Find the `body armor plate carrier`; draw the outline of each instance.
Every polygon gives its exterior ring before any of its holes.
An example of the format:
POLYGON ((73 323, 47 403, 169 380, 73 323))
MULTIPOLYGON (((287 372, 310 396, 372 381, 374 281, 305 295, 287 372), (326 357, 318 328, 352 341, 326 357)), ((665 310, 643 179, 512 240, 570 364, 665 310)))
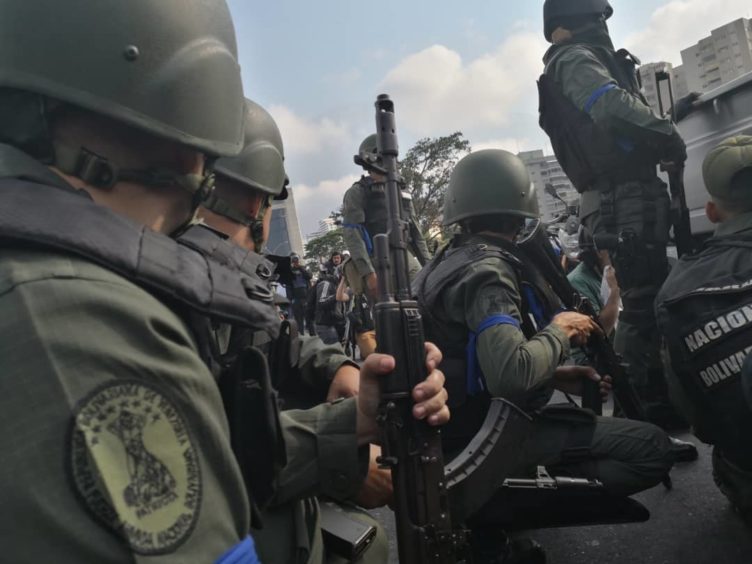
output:
POLYGON ((659 322, 667 339, 674 370, 681 385, 693 405, 695 434, 704 441, 719 446, 727 457, 745 469, 752 470, 752 441, 748 433, 752 426, 752 412, 746 403, 741 388, 741 372, 745 360, 752 348, 752 268, 748 259, 752 251, 752 235, 734 235, 710 240, 699 254, 682 259, 683 275, 672 279, 663 290, 668 299, 659 303, 657 310, 659 322), (705 281, 700 288, 696 288, 698 280, 705 281))

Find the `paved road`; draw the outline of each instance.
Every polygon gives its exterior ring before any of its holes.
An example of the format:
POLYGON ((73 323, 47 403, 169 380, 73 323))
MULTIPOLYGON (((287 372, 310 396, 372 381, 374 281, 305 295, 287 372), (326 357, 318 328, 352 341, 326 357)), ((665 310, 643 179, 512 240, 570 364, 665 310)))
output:
MULTIPOLYGON (((659 486, 636 497, 653 513, 651 520, 643 524, 574 528, 540 531, 533 531, 527 534, 546 546, 549 564, 752 564, 752 529, 746 527, 736 518, 725 499, 716 488, 711 477, 710 462, 710 449, 701 446, 701 456, 698 462, 677 466, 672 473, 675 488, 670 492, 659 486)), ((392 544, 395 535, 391 512, 380 511, 377 515, 387 527, 392 544)), ((398 562, 395 555, 392 562, 398 562)))

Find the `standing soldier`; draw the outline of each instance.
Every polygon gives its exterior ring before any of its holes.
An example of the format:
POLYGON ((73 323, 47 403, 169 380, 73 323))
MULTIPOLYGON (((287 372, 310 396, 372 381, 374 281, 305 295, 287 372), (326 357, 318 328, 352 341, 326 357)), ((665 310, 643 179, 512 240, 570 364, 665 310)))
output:
POLYGON ((660 346, 652 304, 668 270, 666 252, 669 230, 669 199, 665 184, 656 175, 659 162, 665 167, 681 166, 686 158, 685 146, 678 131, 670 121, 655 115, 640 92, 636 70, 639 61, 625 50, 615 51, 606 22, 614 11, 607 0, 546 0, 544 7, 545 38, 553 44, 544 57, 546 68, 539 84, 541 96, 541 125, 548 134, 559 162, 581 195, 581 221, 592 233, 599 247, 608 249, 617 274, 624 306, 616 338, 616 346, 629 366, 629 373, 644 402, 650 419, 665 428, 685 425, 670 407, 660 359, 660 346))
MULTIPOLYGON (((368 176, 363 176, 345 193, 342 210, 345 243, 351 254, 351 260, 361 278, 370 297, 375 298, 377 290, 377 278, 371 258, 373 251, 373 235, 387 232, 387 207, 385 191, 385 175, 380 169, 380 158, 378 154, 376 134, 372 134, 360 144, 358 155, 354 157, 355 163, 361 166, 368 172, 368 176)), ((415 220, 415 214, 410 193, 402 190, 402 217, 409 222, 409 250, 412 256, 411 274, 415 274, 430 257, 425 241, 415 220)))
POLYGON ((743 394, 742 367, 752 347, 752 266, 749 261, 752 250, 752 137, 742 136, 726 140, 708 154, 703 164, 703 176, 711 199, 706 206, 706 215, 718 229, 697 254, 682 257, 672 270, 655 302, 659 327, 667 341, 671 365, 667 371, 674 385, 670 389, 692 423, 695 434, 703 441, 713 445, 713 472, 716 484, 752 526, 752 441, 749 434, 752 427, 752 411, 743 394))

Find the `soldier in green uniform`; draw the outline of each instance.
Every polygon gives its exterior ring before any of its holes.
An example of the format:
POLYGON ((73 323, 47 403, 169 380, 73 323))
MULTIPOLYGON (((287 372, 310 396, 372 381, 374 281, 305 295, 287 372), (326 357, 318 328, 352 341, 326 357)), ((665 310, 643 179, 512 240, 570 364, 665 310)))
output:
POLYGON ((743 364, 752 347, 752 269, 749 259, 752 248, 752 137, 743 136, 727 139, 707 155, 703 165, 703 176, 711 199, 706 206, 706 214, 718 229, 697 254, 682 257, 672 270, 656 298, 656 313, 659 327, 667 342, 670 358, 669 375, 673 397, 688 417, 698 438, 713 445, 713 470, 717 485, 746 519, 752 525, 752 443, 748 434, 752 424, 752 411, 744 398, 741 376, 743 364))
MULTIPOLYGON (((248 453, 233 441, 217 383, 199 354, 198 335, 190 330, 188 321, 195 313, 236 325, 262 319, 267 313, 247 294, 263 291, 257 280, 204 257, 169 238, 191 221, 198 203, 210 193, 212 180, 205 159, 236 154, 242 147, 243 97, 232 21, 224 0, 178 0, 114 2, 1 0, 0 43, 15 47, 0 51, 0 303, 0 326, 0 447, 2 451, 0 537, 4 559, 13 563, 38 562, 253 562, 257 561, 250 529, 252 491, 248 490, 239 459, 248 453)), ((317 477, 298 471, 287 485, 291 496, 305 497, 327 489, 340 493, 358 483, 364 447, 376 439, 377 376, 392 369, 394 360, 375 354, 361 370, 359 397, 280 419, 288 458, 317 466, 317 477)), ((437 424, 447 419, 441 373, 434 372, 415 391, 415 414, 437 424)), ((432 368, 439 356, 432 348, 427 365, 432 368)))
MULTIPOLYGON (((351 260, 361 278, 370 297, 376 297, 377 279, 371 257, 373 250, 372 239, 374 235, 387 232, 387 208, 384 183, 385 177, 379 170, 379 161, 376 134, 366 138, 360 145, 358 154, 354 158, 356 163, 362 166, 368 173, 349 188, 344 196, 342 210, 345 243, 351 254, 351 260)), ((403 217, 410 222, 409 241, 409 250, 413 259, 411 263, 411 274, 415 273, 430 257, 425 241, 414 218, 415 214, 410 194, 403 190, 402 195, 403 217)))
POLYGON ((635 69, 640 62, 625 50, 615 50, 605 22, 614 12, 608 0, 546 0, 544 7, 545 38, 553 44, 544 57, 545 71, 539 82, 541 97, 541 125, 548 134, 559 162, 581 195, 581 221, 591 231, 599 247, 609 250, 622 293, 623 306, 615 345, 629 366, 629 372, 652 421, 667 428, 685 425, 670 406, 660 359, 660 347, 652 303, 668 271, 666 252, 669 230, 669 199, 665 184, 657 176, 657 165, 680 166, 686 158, 685 146, 677 129, 669 120, 655 115, 641 93, 635 69))
MULTIPOLYGON (((246 100, 245 147, 239 156, 220 159, 215 165, 216 189, 198 211, 202 223, 191 228, 177 240, 181 243, 218 260, 236 260, 239 268, 264 273, 269 284, 275 266, 255 251, 264 246, 268 237, 272 211, 271 200, 286 197, 286 179, 283 144, 278 127, 269 113, 256 103, 246 100), (232 252, 241 249, 247 252, 232 252)), ((265 353, 272 371, 271 382, 281 395, 281 405, 309 408, 325 401, 357 396, 359 384, 359 368, 346 357, 339 345, 326 345, 317 337, 298 336, 290 322, 274 322, 282 328, 259 326, 255 331, 242 327, 217 326, 213 328, 218 356, 214 360, 220 371, 230 369, 246 347, 253 346, 265 353), (275 340, 269 334, 280 334, 275 340)), ((264 527, 253 532, 261 560, 271 562, 316 562, 320 551, 321 531, 315 525, 320 518, 319 506, 315 498, 289 502, 268 508, 263 515, 264 527), (289 524, 285 527, 269 526, 269 522, 289 524), (279 531, 287 531, 288 538, 282 538, 279 531)), ((359 505, 369 508, 387 504, 391 495, 391 483, 388 470, 379 470, 374 462, 379 450, 372 446, 370 473, 357 499, 359 505)), ((337 507, 350 518, 377 528, 378 534, 361 558, 364 563, 385 563, 388 558, 388 545, 383 528, 366 513, 344 503, 337 507)), ((278 482, 283 483, 291 472, 316 472, 316 467, 303 460, 297 460, 304 467, 299 471, 286 465, 278 482)), ((326 562, 339 562, 337 555, 326 553, 326 562)), ((289 497, 283 490, 276 493, 282 499, 289 497)), ((324 459, 319 462, 325 466, 333 461, 324 459)), ((266 307, 274 307, 267 300, 266 307)))
POLYGON ((600 479, 608 491, 620 495, 632 494, 660 483, 673 464, 667 435, 653 424, 596 416, 575 406, 546 406, 555 389, 577 394, 585 377, 601 382, 604 393, 610 387, 590 367, 562 366, 573 344, 582 344, 591 332, 600 330, 589 317, 561 310, 560 302, 519 250, 515 239, 527 219, 538 219, 537 202, 527 170, 520 159, 502 150, 483 150, 463 158, 454 168, 445 198, 444 225, 458 225, 461 231, 420 273, 412 286, 423 314, 427 338, 439 343, 444 353, 442 369, 446 375, 453 418, 442 432, 446 448, 454 453, 466 445, 481 426, 491 397, 502 397, 512 401, 534 417, 534 431, 530 440, 519 448, 520 473, 534 473, 537 466, 546 466, 551 473, 600 479))

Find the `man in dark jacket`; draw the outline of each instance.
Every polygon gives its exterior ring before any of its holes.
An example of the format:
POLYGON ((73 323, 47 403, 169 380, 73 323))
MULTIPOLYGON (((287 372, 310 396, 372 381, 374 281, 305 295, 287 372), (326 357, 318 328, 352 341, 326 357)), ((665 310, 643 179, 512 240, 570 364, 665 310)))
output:
POLYGON ((752 348, 752 267, 749 262, 752 249, 752 136, 730 138, 708 154, 703 165, 703 176, 711 199, 706 206, 706 215, 717 227, 715 234, 698 253, 682 257, 671 272, 656 299, 658 325, 668 344, 671 366, 667 372, 671 378, 673 399, 682 406, 699 439, 713 445, 713 472, 717 485, 746 519, 752 524, 752 442, 749 435, 752 424, 752 410, 745 399, 741 374, 745 359, 752 348))

